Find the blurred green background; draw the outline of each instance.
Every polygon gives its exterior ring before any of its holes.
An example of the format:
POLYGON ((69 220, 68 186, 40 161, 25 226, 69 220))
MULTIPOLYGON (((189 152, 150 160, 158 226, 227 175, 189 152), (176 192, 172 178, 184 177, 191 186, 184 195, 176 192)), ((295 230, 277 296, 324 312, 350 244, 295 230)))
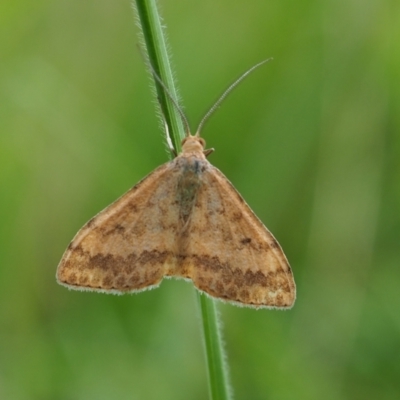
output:
MULTIPOLYGON (((275 60, 253 74, 227 99, 202 132, 209 146, 217 149, 208 159, 226 174, 281 243, 291 263, 298 288, 298 299, 292 311, 253 311, 219 303, 232 382, 237 399, 398 399, 400 395, 400 275, 399 254, 400 222, 400 2, 393 0, 310 0, 306 1, 258 0, 247 2, 228 0, 164 1, 160 3, 169 38, 178 85, 189 118, 195 126, 205 111, 234 78, 257 61, 272 56, 275 60)), ((198 311, 192 284, 168 279, 157 290, 121 297, 68 291, 54 282, 57 264, 74 234, 89 219, 167 158, 144 65, 136 46, 138 39, 130 1, 3 0, 0 7, 0 398, 8 400, 42 399, 207 399, 208 391, 198 311)))

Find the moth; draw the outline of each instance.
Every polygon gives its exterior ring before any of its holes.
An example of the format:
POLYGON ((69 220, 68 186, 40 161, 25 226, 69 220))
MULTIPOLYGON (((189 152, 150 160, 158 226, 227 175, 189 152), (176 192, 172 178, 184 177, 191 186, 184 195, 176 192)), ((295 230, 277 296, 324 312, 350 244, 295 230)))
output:
MULTIPOLYGON (((238 305, 256 308, 291 308, 295 300, 296 289, 292 271, 279 243, 252 211, 234 187, 222 173, 208 161, 207 157, 213 150, 205 150, 205 142, 199 133, 204 122, 234 86, 253 70, 267 61, 265 60, 244 73, 226 90, 202 120, 194 136, 188 131, 182 143, 182 152, 171 161, 159 167, 84 225, 67 248, 58 267, 56 276, 58 283, 72 289, 120 294, 136 292, 157 287, 166 276, 191 280, 197 289, 215 298, 238 305)), ((189 127, 182 111, 178 108, 184 122, 189 127)))

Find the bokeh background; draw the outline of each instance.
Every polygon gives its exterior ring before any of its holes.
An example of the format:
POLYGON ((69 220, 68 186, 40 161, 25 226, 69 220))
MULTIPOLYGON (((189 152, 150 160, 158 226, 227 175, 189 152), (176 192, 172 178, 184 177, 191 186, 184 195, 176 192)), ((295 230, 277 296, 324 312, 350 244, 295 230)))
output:
MULTIPOLYGON (((274 61, 261 68, 236 89, 205 127, 203 134, 209 146, 217 149, 208 159, 223 171, 280 241, 292 265, 298 288, 298 299, 292 311, 257 311, 219 304, 232 383, 237 399, 398 399, 400 395, 400 270, 399 259, 400 217, 400 2, 393 0, 310 0, 306 1, 256 0, 249 2, 227 0, 161 1, 160 5, 168 33, 178 85, 190 121, 195 125, 210 105, 235 77, 259 60, 273 56, 274 61)), ((0 398, 5 400, 82 399, 207 399, 208 389, 197 303, 191 283, 167 280, 157 290, 121 297, 69 291, 56 284, 54 276, 58 262, 73 235, 90 218, 168 158, 142 59, 137 49, 137 32, 130 0, 1 1, 0 12, 0 398)))

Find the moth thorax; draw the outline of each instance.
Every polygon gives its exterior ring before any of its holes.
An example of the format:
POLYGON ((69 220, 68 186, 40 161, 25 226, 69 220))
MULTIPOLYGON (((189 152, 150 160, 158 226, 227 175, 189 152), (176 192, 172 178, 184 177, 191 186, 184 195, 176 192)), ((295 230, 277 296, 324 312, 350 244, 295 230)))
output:
POLYGON ((203 152, 205 145, 205 141, 203 138, 196 136, 189 136, 182 140, 182 153, 191 152, 197 153, 198 152, 203 152))

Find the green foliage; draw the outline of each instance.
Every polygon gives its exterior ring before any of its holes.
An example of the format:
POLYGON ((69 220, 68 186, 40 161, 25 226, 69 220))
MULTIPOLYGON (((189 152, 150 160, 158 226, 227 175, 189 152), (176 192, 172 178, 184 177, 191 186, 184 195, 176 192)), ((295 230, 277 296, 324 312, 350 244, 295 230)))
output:
MULTIPOLYGON (((400 58, 398 9, 391 1, 255 1, 251 3, 222 0, 218 2, 160 1, 172 48, 173 64, 193 127, 220 92, 245 69, 261 59, 272 56, 275 60, 243 83, 220 108, 201 133, 215 150, 209 160, 226 174, 281 243, 291 263, 298 287, 298 299, 291 312, 257 311, 221 305, 232 383, 237 399, 396 399, 400 391, 398 353, 400 346, 399 286, 400 188, 400 113, 400 58)), ((207 383, 192 286, 182 281, 165 280, 159 289, 132 296, 118 297, 69 291, 55 284, 55 268, 66 246, 81 225, 167 158, 154 111, 143 61, 136 47, 136 33, 130 2, 40 1, 36 2, 4 0, 0 12, 0 399, 206 399, 207 383)))

